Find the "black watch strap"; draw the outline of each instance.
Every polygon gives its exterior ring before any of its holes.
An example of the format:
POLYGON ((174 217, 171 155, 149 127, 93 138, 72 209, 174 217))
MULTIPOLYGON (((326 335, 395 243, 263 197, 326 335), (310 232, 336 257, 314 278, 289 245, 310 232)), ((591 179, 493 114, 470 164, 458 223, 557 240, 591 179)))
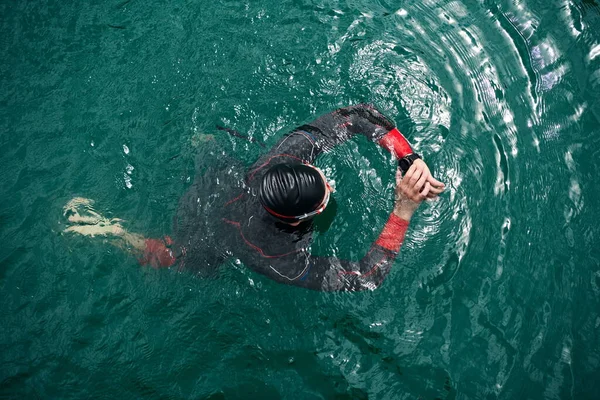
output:
POLYGON ((399 168, 400 168, 403 174, 405 174, 414 162, 417 159, 421 159, 420 155, 416 153, 412 153, 402 158, 398 161, 399 168))

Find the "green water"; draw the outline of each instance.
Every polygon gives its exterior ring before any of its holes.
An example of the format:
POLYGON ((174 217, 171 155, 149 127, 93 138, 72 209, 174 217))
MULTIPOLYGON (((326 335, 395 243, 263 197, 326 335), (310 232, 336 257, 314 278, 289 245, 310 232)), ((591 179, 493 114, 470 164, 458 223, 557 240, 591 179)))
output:
MULTIPOLYGON (((409 1, 367 0, 337 1, 143 1, 75 2, 47 0, 0 3, 0 240, 0 398, 430 399, 594 399, 600 392, 600 253, 598 249, 600 209, 600 4, 596 1, 409 1), (104 215, 123 218, 127 229, 155 237, 169 233, 177 202, 193 178, 198 134, 211 133, 232 154, 249 166, 265 149, 215 130, 216 123, 244 132, 269 147, 289 130, 335 108, 370 101, 392 118, 449 188, 439 201, 420 207, 391 274, 380 288, 368 293, 326 294, 280 285, 251 272, 232 258, 212 280, 181 273, 140 267, 136 258, 101 239, 64 235, 63 205, 74 196, 90 197, 104 215)), ((316 240, 314 252, 359 259, 375 238, 393 203, 393 162, 375 145, 356 139, 323 156, 318 163, 338 183, 336 220, 316 240)))

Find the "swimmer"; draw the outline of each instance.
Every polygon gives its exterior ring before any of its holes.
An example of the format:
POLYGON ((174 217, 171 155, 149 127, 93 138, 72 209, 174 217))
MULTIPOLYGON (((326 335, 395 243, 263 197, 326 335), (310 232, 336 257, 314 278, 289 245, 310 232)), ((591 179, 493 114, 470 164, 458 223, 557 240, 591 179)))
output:
POLYGON ((316 290, 329 291, 374 290, 386 278, 401 247, 412 216, 423 201, 437 197, 445 188, 444 184, 433 177, 428 167, 396 127, 372 105, 357 105, 336 110, 297 128, 285 136, 267 153, 259 158, 242 176, 243 166, 224 155, 213 140, 202 141, 202 145, 213 146, 212 154, 218 159, 211 165, 204 158, 197 162, 198 173, 193 183, 180 201, 174 222, 173 238, 151 239, 124 229, 122 220, 105 218, 94 210, 89 199, 75 198, 65 206, 65 214, 73 225, 65 231, 90 236, 101 235, 115 239, 117 245, 139 253, 141 262, 157 268, 174 267, 205 273, 212 272, 226 259, 233 258, 239 263, 280 283, 316 290), (358 134, 363 135, 390 151, 398 160, 396 195, 395 205, 379 235, 364 257, 357 261, 344 260, 333 256, 315 256, 310 253, 315 217, 325 212, 334 199, 334 190, 326 175, 313 164, 320 154, 358 134))

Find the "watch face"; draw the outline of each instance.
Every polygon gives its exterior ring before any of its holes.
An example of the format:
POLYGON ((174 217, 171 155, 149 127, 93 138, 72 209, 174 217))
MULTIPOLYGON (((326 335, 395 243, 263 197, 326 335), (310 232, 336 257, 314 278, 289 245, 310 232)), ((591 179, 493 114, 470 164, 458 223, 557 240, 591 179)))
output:
POLYGON ((406 173, 412 164, 412 161, 407 160, 406 158, 403 158, 399 160, 399 166, 403 173, 406 173))

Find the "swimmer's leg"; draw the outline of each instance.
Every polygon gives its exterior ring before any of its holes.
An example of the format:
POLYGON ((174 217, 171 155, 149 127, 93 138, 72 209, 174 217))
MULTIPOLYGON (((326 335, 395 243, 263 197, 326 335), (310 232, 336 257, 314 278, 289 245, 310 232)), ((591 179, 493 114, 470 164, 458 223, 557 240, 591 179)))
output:
POLYGON ((106 218, 97 212, 92 207, 93 202, 91 199, 79 198, 74 198, 66 204, 63 210, 64 214, 73 225, 66 227, 65 232, 79 234, 92 237, 97 236, 104 236, 111 239, 110 243, 127 251, 132 251, 141 255, 140 262, 142 265, 148 264, 156 268, 164 267, 168 267, 174 264, 176 259, 170 248, 172 243, 171 239, 167 236, 163 239, 149 239, 140 234, 128 232, 120 223, 124 221, 116 218, 110 219, 106 218))
MULTIPOLYGON (((69 201, 63 209, 63 214, 72 225, 69 226, 63 231, 71 233, 77 233, 86 236, 102 236, 120 239, 130 246, 137 250, 144 250, 145 246, 145 239, 142 235, 126 231, 121 224, 123 220, 117 218, 109 219, 96 212, 92 207, 94 201, 86 198, 76 197, 69 201)), ((112 243, 120 247, 124 247, 123 243, 116 242, 112 243)))

